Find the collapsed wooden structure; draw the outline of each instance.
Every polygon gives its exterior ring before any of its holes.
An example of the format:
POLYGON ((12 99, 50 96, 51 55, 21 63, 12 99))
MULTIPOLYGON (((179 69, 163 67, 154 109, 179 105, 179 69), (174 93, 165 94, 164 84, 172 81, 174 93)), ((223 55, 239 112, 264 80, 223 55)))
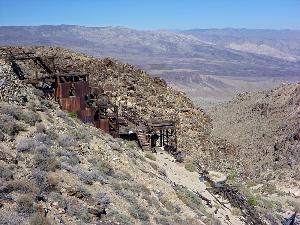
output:
POLYGON ((52 66, 47 65, 43 59, 32 52, 22 52, 18 53, 6 52, 0 55, 0 57, 9 61, 14 72, 20 80, 24 80, 24 82, 31 84, 37 88, 42 90, 46 95, 50 96, 58 102, 62 110, 70 113, 74 113, 83 123, 90 123, 115 137, 119 137, 137 141, 143 150, 153 150, 155 146, 164 147, 171 153, 176 153, 177 149, 177 145, 176 126, 174 121, 154 120, 156 121, 144 121, 135 108, 127 107, 127 104, 123 105, 120 111, 118 106, 112 103, 106 93, 90 87, 89 78, 89 74, 74 72, 62 73, 56 73, 54 60, 52 60, 52 66), (22 69, 18 62, 30 60, 36 65, 43 70, 44 74, 33 74, 27 75, 22 69))

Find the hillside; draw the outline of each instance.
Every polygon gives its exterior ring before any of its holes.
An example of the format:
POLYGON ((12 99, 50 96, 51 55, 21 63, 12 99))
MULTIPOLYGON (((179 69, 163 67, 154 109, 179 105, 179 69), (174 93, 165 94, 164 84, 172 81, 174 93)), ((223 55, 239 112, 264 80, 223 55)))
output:
POLYGON ((226 30, 196 30, 177 32, 156 30, 152 31, 138 30, 122 27, 85 27, 72 25, 44 26, 22 27, 0 27, 0 45, 12 46, 33 45, 58 46, 82 52, 97 57, 111 57, 122 60, 138 66, 152 74, 160 76, 173 86, 187 93, 196 104, 204 106, 230 99, 239 92, 264 90, 264 87, 272 88, 284 82, 294 81, 299 79, 300 66, 298 58, 298 31, 277 31, 236 30, 232 29, 226 30), (212 78, 202 82, 196 82, 208 76, 212 78), (207 103, 207 97, 211 98, 207 103), (231 87, 227 88, 230 82, 231 87))
MULTIPOLYGON (((46 98, 40 91, 18 79, 8 62, 2 60, 0 64, 0 137, 1 141, 0 148, 0 224, 28 224, 32 225, 59 224, 182 224, 199 224, 218 223, 219 219, 214 216, 213 210, 222 207, 218 204, 211 208, 207 207, 197 195, 187 188, 178 185, 168 178, 168 172, 163 164, 155 163, 155 156, 148 152, 143 152, 135 142, 115 138, 90 125, 84 124, 59 109, 57 103, 50 98, 46 98)), ((174 107, 170 100, 175 97, 180 110, 189 108, 203 122, 202 130, 206 127, 205 116, 194 108, 188 99, 182 94, 167 87, 162 80, 149 77, 145 72, 138 70, 132 66, 109 59, 99 60, 61 49, 32 48, 40 54, 47 55, 56 54, 57 71, 71 70, 75 71, 81 69, 83 65, 86 71, 94 70, 92 79, 95 84, 103 87, 119 77, 119 87, 123 95, 115 97, 125 98, 126 88, 130 87, 131 93, 128 97, 128 103, 142 104, 145 97, 160 98, 159 108, 149 106, 149 114, 158 113, 165 113, 170 116, 174 107), (155 96, 158 91, 164 91, 164 95, 155 96), (169 113, 164 105, 169 102, 169 113), (139 86, 135 84, 144 81, 139 86)), ((28 76, 40 72, 34 63, 19 63, 28 76)), ((224 207, 226 215, 235 220, 241 221, 224 207)), ((198 174, 189 172, 182 165, 180 168, 194 176, 198 180, 198 174)), ((188 122, 190 113, 179 115, 188 122)), ((21 51, 12 48, 11 51, 21 51)), ((181 145, 185 144, 183 138, 181 145)))
MULTIPOLYGON (((125 101, 130 105, 139 110, 139 115, 145 119, 155 118, 176 119, 178 132, 178 148, 187 154, 183 164, 178 163, 168 154, 161 150, 156 154, 142 151, 135 142, 113 137, 90 125, 84 124, 70 114, 61 111, 55 101, 18 78, 7 61, 0 61, 0 137, 1 141, 0 150, 0 183, 0 224, 7 224, 97 224, 226 224, 230 222, 234 224, 277 224, 286 213, 296 209, 298 203, 293 201, 293 194, 276 192, 276 188, 266 195, 268 184, 259 179, 255 181, 259 188, 249 189, 248 170, 244 171, 245 157, 235 157, 238 153, 233 145, 227 141, 211 135, 212 124, 210 118, 200 109, 196 108, 184 94, 167 86, 164 80, 151 77, 145 72, 133 66, 110 58, 98 59, 59 48, 33 47, 16 48, 1 49, 10 52, 35 51, 56 73, 86 72, 90 74, 90 84, 101 89, 110 90, 112 100, 121 103, 125 101), (231 192, 238 193, 239 199, 235 194, 232 199, 222 193, 214 194, 212 190, 222 190, 209 183, 199 181, 199 172, 203 170, 227 171, 229 183, 238 184, 238 189, 231 192), (197 172, 195 165, 202 169, 197 172), (269 199, 269 193, 274 197, 269 199)), ((37 65, 30 61, 18 62, 27 77, 43 73, 37 65)), ((217 180, 225 175, 211 171, 208 174, 215 174, 217 180)), ((292 103, 298 104, 298 100, 294 99, 292 103)))
POLYGON ((209 113, 212 119, 213 127, 213 134, 223 138, 237 145, 238 157, 243 161, 243 165, 248 175, 262 176, 266 179, 274 179, 299 180, 299 163, 300 157, 299 152, 300 144, 299 140, 300 114, 300 83, 284 85, 272 90, 262 92, 241 94, 229 103, 212 109, 209 113), (276 171, 271 175, 268 171, 276 171))

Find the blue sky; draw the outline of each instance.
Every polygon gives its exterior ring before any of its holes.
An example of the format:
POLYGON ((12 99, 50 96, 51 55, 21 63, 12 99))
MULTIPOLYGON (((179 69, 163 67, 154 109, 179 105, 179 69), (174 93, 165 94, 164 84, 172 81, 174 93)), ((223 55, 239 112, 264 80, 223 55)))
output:
POLYGON ((0 25, 28 25, 59 24, 73 24, 89 26, 124 26, 141 29, 178 29, 201 28, 222 28, 226 27, 241 28, 295 29, 300 29, 300 0, 180 0, 77 0, 0 0, 0 25))

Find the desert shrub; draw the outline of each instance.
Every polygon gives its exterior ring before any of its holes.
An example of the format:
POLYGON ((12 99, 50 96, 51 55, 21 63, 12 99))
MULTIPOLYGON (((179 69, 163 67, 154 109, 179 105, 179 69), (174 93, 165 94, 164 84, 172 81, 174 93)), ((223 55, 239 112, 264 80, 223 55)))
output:
POLYGON ((276 193, 277 189, 275 185, 271 183, 266 183, 261 187, 261 191, 264 193, 272 194, 276 193))
POLYGON ((22 214, 17 213, 15 210, 8 209, 4 208, 1 208, 0 213, 0 224, 3 225, 18 225, 27 224, 27 216, 22 214))
POLYGON ((32 111, 24 110, 22 108, 14 106, 7 105, 0 107, 0 112, 4 114, 8 115, 16 119, 17 120, 21 120, 30 125, 34 127, 35 123, 41 120, 39 115, 36 113, 32 111))
POLYGON ((70 118, 77 118, 77 113, 75 112, 69 112, 68 115, 70 118))
POLYGON ((79 187, 75 189, 85 198, 91 197, 91 193, 86 188, 82 186, 79 186, 79 187))
POLYGON ((102 173, 103 173, 108 176, 113 176, 114 174, 114 170, 112 166, 111 166, 109 162, 105 161, 95 160, 93 161, 92 159, 92 164, 94 165, 96 169, 102 173))
POLYGON ((232 170, 229 170, 227 176, 228 180, 233 180, 238 176, 238 172, 234 169, 230 169, 232 170))
POLYGON ((43 133, 37 133, 35 136, 35 140, 38 142, 48 146, 53 146, 54 144, 50 137, 47 134, 43 133))
POLYGON ((5 137, 4 132, 3 134, 2 130, 0 130, 0 141, 4 141, 5 137))
POLYGON ((13 117, 5 115, 0 115, 0 128, 1 132, 5 133, 11 136, 13 136, 19 133, 19 131, 22 131, 23 129, 23 127, 15 121, 13 117))
POLYGON ((58 203, 58 207, 65 209, 68 207, 68 203, 69 201, 66 197, 62 196, 59 192, 50 192, 47 194, 47 198, 53 200, 51 201, 56 202, 58 203))
POLYGON ((64 156, 59 159, 61 160, 59 161, 64 162, 70 165, 71 166, 75 166, 79 164, 80 162, 80 161, 79 157, 75 154, 70 154, 70 156, 66 157, 68 156, 64 156))
POLYGON ((41 191, 45 189, 46 185, 46 173, 43 171, 36 169, 38 170, 32 170, 31 174, 29 178, 34 182, 41 191))
POLYGON ((147 158, 151 160, 156 161, 156 156, 155 158, 154 154, 150 153, 146 153, 145 156, 147 158))
POLYGON ((46 129, 43 123, 38 123, 35 125, 37 133, 45 133, 46 131, 46 129))
POLYGON ((195 210, 203 207, 203 205, 201 199, 192 192, 187 190, 177 190, 176 193, 177 197, 186 205, 191 208, 195 210))
POLYGON ((25 195, 21 195, 17 200, 17 211, 20 213, 30 214, 34 212, 33 204, 34 202, 34 196, 31 194, 27 194, 25 195))
POLYGON ((44 171, 54 171, 59 168, 60 168, 60 164, 59 163, 54 156, 41 153, 40 151, 39 153, 35 153, 34 158, 33 156, 34 165, 38 168, 44 171))
POLYGON ((156 217, 155 220, 157 224, 166 225, 173 225, 174 224, 173 221, 171 221, 168 219, 164 217, 160 216, 158 217, 156 217))
POLYGON ((255 196, 251 196, 247 198, 248 205, 249 204, 252 206, 256 206, 258 203, 257 198, 255 196))
POLYGON ((41 121, 41 119, 39 115, 39 114, 36 113, 32 111, 23 111, 23 113, 19 115, 18 120, 22 120, 23 121, 31 126, 34 126, 36 123, 41 121))
POLYGON ((106 207, 111 203, 111 201, 107 194, 103 192, 97 192, 94 197, 94 199, 97 205, 100 205, 106 207))
POLYGON ((158 208, 160 207, 160 203, 154 196, 150 195, 146 195, 142 196, 142 199, 146 200, 149 206, 154 206, 152 207, 158 208))
POLYGON ((47 129, 46 130, 45 132, 49 139, 50 138, 52 140, 57 140, 59 137, 57 133, 57 130, 53 127, 51 127, 47 129))
POLYGON ((0 163, 0 177, 5 180, 11 180, 13 177, 13 173, 12 168, 8 167, 10 166, 1 165, 0 163))
POLYGON ((68 147, 73 146, 75 145, 75 141, 73 137, 72 137, 68 134, 60 134, 58 138, 58 142, 61 147, 68 147))
POLYGON ((130 203, 130 205, 135 205, 139 204, 138 201, 137 197, 134 195, 129 191, 123 189, 123 190, 120 191, 116 193, 116 194, 124 199, 130 203))
POLYGON ((34 192, 34 193, 38 191, 38 189, 37 187, 32 181, 28 180, 16 180, 8 182, 6 186, 9 191, 9 192, 16 191, 22 193, 29 193, 34 192))
POLYGON ((27 137, 23 137, 21 138, 17 141, 16 150, 19 152, 27 152, 32 151, 35 147, 36 143, 31 139, 27 137))
POLYGON ((78 173, 80 180, 85 183, 90 185, 97 181, 103 184, 108 182, 106 180, 100 173, 99 175, 99 172, 92 170, 94 171, 79 170, 78 173))
POLYGON ((75 129, 71 131, 71 133, 76 140, 79 141, 86 140, 88 139, 88 135, 86 131, 81 129, 75 129))
POLYGON ((171 201, 164 197, 163 196, 160 200, 160 201, 164 206, 167 210, 175 213, 179 213, 181 210, 179 206, 172 203, 171 201))
POLYGON ((133 178, 132 177, 128 172, 124 171, 116 171, 113 175, 114 178, 120 180, 133 181, 133 178))
POLYGON ((151 192, 144 184, 128 182, 123 182, 122 184, 122 188, 126 190, 130 190, 130 191, 139 195, 150 195, 151 193, 151 192))
POLYGON ((54 174, 49 174, 47 175, 46 184, 47 184, 46 189, 48 191, 55 191, 60 181, 60 180, 59 176, 58 176, 54 174))
POLYGON ((134 224, 134 223, 131 218, 115 210, 112 210, 108 212, 107 216, 103 218, 104 223, 105 222, 108 221, 108 225, 111 221, 114 221, 120 224, 125 225, 130 225, 134 224))
POLYGON ((134 141, 127 141, 125 146, 130 149, 135 148, 137 148, 138 147, 136 142, 134 141))
POLYGON ((66 209, 67 214, 74 216, 82 220, 87 223, 90 222, 91 218, 91 215, 89 214, 87 209, 78 204, 75 200, 72 200, 68 202, 68 205, 66 209))
POLYGON ((31 225, 51 225, 51 224, 47 217, 45 217, 45 215, 39 212, 36 213, 30 218, 29 223, 31 225))
POLYGON ((186 165, 185 163, 185 169, 191 172, 192 172, 196 171, 196 167, 191 163, 187 163, 186 165))
POLYGON ((148 212, 143 206, 139 205, 131 205, 128 209, 130 215, 136 219, 140 220, 146 222, 144 221, 149 221, 150 219, 148 212))

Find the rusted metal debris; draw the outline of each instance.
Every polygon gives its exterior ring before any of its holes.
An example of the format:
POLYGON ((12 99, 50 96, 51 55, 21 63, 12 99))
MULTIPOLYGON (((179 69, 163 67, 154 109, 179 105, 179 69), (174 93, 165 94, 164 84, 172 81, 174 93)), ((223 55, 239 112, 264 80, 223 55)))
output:
POLYGON ((227 200, 233 207, 240 208, 240 209, 245 220, 244 222, 249 225, 266 225, 266 223, 262 221, 262 220, 257 212, 253 206, 249 204, 245 196, 235 188, 225 183, 220 184, 220 183, 217 184, 207 176, 208 172, 202 169, 199 165, 200 164, 194 164, 198 167, 198 171, 211 186, 211 187, 212 188, 206 189, 213 195, 211 196, 218 195, 227 200))

